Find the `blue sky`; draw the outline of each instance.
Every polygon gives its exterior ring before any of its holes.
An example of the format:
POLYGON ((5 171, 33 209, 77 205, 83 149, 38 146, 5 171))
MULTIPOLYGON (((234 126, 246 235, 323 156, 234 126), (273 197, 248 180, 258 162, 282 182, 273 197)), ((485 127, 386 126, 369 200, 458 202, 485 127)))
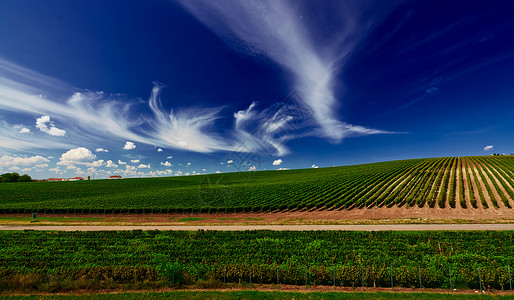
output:
POLYGON ((514 3, 510 1, 469 1, 464 5, 458 1, 253 1, 97 1, 9 0, 0 2, 0 172, 28 173, 36 178, 86 176, 101 178, 116 174, 127 177, 179 175, 239 171, 323 167, 410 158, 514 153, 513 129, 514 87, 514 3))

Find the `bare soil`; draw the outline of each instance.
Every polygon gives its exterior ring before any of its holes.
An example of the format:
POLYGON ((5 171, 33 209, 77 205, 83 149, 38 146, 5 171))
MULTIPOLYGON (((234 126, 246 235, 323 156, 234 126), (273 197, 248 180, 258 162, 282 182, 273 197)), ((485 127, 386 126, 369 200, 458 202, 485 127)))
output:
MULTIPOLYGON (((464 162, 461 162, 461 167, 459 171, 460 175, 462 178, 462 182, 464 186, 464 196, 466 203, 467 210, 468 209, 473 209, 473 207, 471 204, 470 187, 468 186, 466 168, 464 162)), ((472 189, 471 192, 473 192, 472 189)))
POLYGON ((493 207, 492 203, 490 203, 490 198, 488 202, 488 196, 486 192, 485 191, 485 186, 484 186, 480 177, 476 172, 476 170, 475 166, 471 162, 466 159, 465 159, 467 166, 467 171, 469 172, 471 181, 473 188, 475 198, 477 203, 478 209, 482 209, 482 210, 486 209, 483 205, 480 197, 480 193, 478 192, 478 188, 475 179, 476 178, 481 186, 480 189, 483 191, 484 197, 486 201, 490 208, 494 208, 493 207))
POLYGON ((501 174, 498 170, 491 165, 487 163, 486 167, 490 169, 489 170, 495 170, 498 175, 499 176, 495 175, 492 171, 490 171, 491 176, 492 175, 500 189, 504 195, 509 201, 509 205, 510 204, 512 208, 514 203, 513 199, 511 199, 506 189, 503 184, 505 184, 509 190, 514 191, 513 187, 510 184, 501 174))
POLYGON ((416 206, 412 207, 404 206, 400 207, 377 207, 347 210, 298 211, 249 213, 216 213, 210 214, 206 213, 184 214, 38 214, 36 219, 32 219, 29 214, 0 214, 0 225, 334 225, 367 224, 428 224, 433 223, 437 224, 448 223, 514 223, 514 209, 474 208, 465 209, 441 208, 437 206, 433 208, 425 207, 420 208, 416 206))
POLYGON ((486 180, 486 182, 481 182, 485 185, 487 184, 491 190, 493 194, 492 196, 496 201, 500 209, 501 208, 506 208, 498 192, 489 178, 484 167, 481 163, 477 163, 477 170, 483 174, 486 180))
POLYGON ((317 292, 357 292, 376 293, 380 292, 397 293, 423 293, 446 294, 474 294, 497 295, 514 295, 513 291, 507 290, 501 290, 487 289, 482 291, 473 289, 437 289, 427 288, 421 289, 417 288, 397 287, 392 288, 376 287, 363 287, 317 286, 287 285, 265 284, 252 284, 251 288, 248 283, 244 284, 234 284, 221 288, 199 288, 195 285, 191 286, 186 286, 179 288, 161 288, 148 290, 77 290, 67 293, 24 293, 22 290, 18 293, 8 293, 12 296, 23 295, 38 295, 42 296, 51 295, 80 295, 105 294, 134 293, 153 293, 181 291, 201 292, 214 291, 224 292, 239 291, 250 291, 248 290, 267 292, 277 291, 282 292, 298 292, 302 293, 317 292))
POLYGON ((50 225, 44 226, 22 225, 0 225, 0 231, 4 230, 11 231, 32 230, 55 231, 127 231, 136 230, 185 231, 211 230, 220 231, 235 231, 258 230, 283 231, 449 231, 495 231, 514 230, 514 223, 507 224, 502 223, 500 224, 386 224, 320 225, 178 225, 97 225, 93 226, 85 225, 50 225))

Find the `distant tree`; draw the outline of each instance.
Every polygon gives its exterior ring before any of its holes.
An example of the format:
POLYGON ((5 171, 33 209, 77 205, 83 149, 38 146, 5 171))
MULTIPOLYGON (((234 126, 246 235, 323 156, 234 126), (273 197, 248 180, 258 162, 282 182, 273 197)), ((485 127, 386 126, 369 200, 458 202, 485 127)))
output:
POLYGON ((28 174, 23 174, 25 175, 21 175, 18 179, 17 181, 20 182, 28 182, 32 181, 31 175, 30 177, 28 174))
POLYGON ((14 172, 12 173, 5 173, 1 175, 2 182, 17 182, 20 176, 18 173, 14 172))

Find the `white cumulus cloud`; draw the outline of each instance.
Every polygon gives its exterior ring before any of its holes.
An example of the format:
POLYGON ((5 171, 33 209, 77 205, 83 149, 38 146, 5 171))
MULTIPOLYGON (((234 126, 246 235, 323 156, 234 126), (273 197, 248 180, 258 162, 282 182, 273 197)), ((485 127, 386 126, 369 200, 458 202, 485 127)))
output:
POLYGON ((127 141, 124 146, 123 149, 126 150, 131 150, 135 148, 136 148, 136 146, 133 142, 127 141))
POLYGON ((84 163, 86 166, 91 167, 99 167, 104 165, 104 160, 99 160, 89 163, 84 163))
POLYGON ((46 116, 42 116, 36 120, 36 127, 41 131, 50 135, 55 136, 65 136, 66 132, 67 131, 55 127, 54 122, 52 122, 49 116, 45 115, 46 116))
POLYGON ((228 159, 227 164, 230 164, 234 162, 233 160, 229 160, 228 159))
POLYGON ((275 166, 281 165, 280 164, 284 161, 281 159, 276 159, 278 160, 274 160, 272 164, 275 166))
POLYGON ((96 157, 90 150, 84 147, 77 147, 79 148, 71 149, 61 155, 60 160, 57 164, 60 165, 70 165, 74 164, 79 163, 85 164, 86 162, 90 162, 94 160, 96 157))
POLYGON ((112 168, 116 168, 119 166, 115 164, 112 160, 108 160, 106 163, 106 167, 112 168))
POLYGON ((95 152, 110 152, 106 149, 102 148, 99 148, 95 149, 95 152))
POLYGON ((30 129, 28 128, 21 128, 19 131, 19 133, 30 133, 30 129))
POLYGON ((317 168, 319 167, 315 164, 314 164, 310 167, 313 168, 317 168))
POLYGON ((159 152, 163 152, 163 149, 159 148, 156 150, 159 152))
POLYGON ((136 160, 131 160, 131 163, 140 163, 140 160, 134 159, 136 160))
POLYGON ((0 166, 6 166, 25 165, 36 165, 45 163, 50 161, 48 159, 39 155, 35 155, 37 156, 27 157, 20 157, 4 156, 0 157, 0 166))
POLYGON ((484 146, 484 151, 489 151, 493 149, 494 148, 493 145, 489 145, 485 147, 484 146))
POLYGON ((249 171, 255 171, 256 170, 256 166, 251 166, 249 169, 249 171))
POLYGON ((144 165, 146 164, 141 164, 138 166, 136 167, 140 169, 145 168, 150 168, 150 165, 148 164, 144 165))
POLYGON ((121 165, 126 165, 127 163, 123 161, 119 160, 118 159, 118 164, 121 165))
POLYGON ((160 164, 167 167, 171 167, 173 165, 169 162, 167 161, 165 162, 161 162, 160 164))

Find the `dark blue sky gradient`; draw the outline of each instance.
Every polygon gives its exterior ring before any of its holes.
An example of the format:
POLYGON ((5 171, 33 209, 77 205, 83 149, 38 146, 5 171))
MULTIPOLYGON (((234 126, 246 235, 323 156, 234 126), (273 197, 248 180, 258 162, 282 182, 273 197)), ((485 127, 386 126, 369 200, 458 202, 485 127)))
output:
MULTIPOLYGON (((341 141, 335 141, 311 132, 287 142, 290 154, 278 156, 263 155, 266 159, 261 169, 277 169, 270 163, 279 157, 284 161, 280 167, 307 168, 312 165, 327 166, 421 157, 482 155, 494 152, 513 153, 514 103, 514 1, 436 1, 399 1, 386 5, 381 1, 361 1, 369 8, 358 17, 370 24, 355 40, 359 41, 335 75, 332 86, 337 103, 335 107, 338 121, 396 133, 345 138, 341 141), (483 151, 486 145, 494 145, 493 151, 483 151)), ((61 81, 78 91, 102 91, 107 94, 122 94, 135 103, 136 112, 144 116, 151 115, 146 104, 155 81, 166 85, 161 97, 165 110, 179 110, 184 107, 221 108, 220 115, 209 131, 217 135, 229 137, 234 125, 233 113, 245 109, 254 101, 261 111, 295 92, 292 74, 277 61, 246 51, 243 43, 239 49, 222 38, 188 12, 180 5, 171 1, 56 1, 15 0, 0 3, 0 58, 61 81)), ((335 13, 346 1, 292 1, 293 5, 306 24, 314 45, 330 45, 344 29, 339 24, 344 15, 335 13)), ((168 148, 162 155, 173 155, 176 165, 193 161, 198 173, 204 168, 209 172, 218 171, 231 151, 217 151, 206 154, 168 148)), ((7 111, 0 108, 0 119, 11 124, 25 124, 31 127, 40 114, 7 111)), ((131 153, 158 169, 163 157, 156 157, 155 145, 138 144, 137 152, 131 153)), ((41 155, 58 157, 69 149, 43 149, 35 151, 4 150, 3 155, 41 155)), ((107 144, 112 149, 104 159, 117 160, 128 154, 107 144)), ((85 139, 83 146, 91 150, 102 145, 85 139)), ((337 48, 318 47, 330 52, 337 48)), ((71 96, 64 93, 60 102, 71 96)))

